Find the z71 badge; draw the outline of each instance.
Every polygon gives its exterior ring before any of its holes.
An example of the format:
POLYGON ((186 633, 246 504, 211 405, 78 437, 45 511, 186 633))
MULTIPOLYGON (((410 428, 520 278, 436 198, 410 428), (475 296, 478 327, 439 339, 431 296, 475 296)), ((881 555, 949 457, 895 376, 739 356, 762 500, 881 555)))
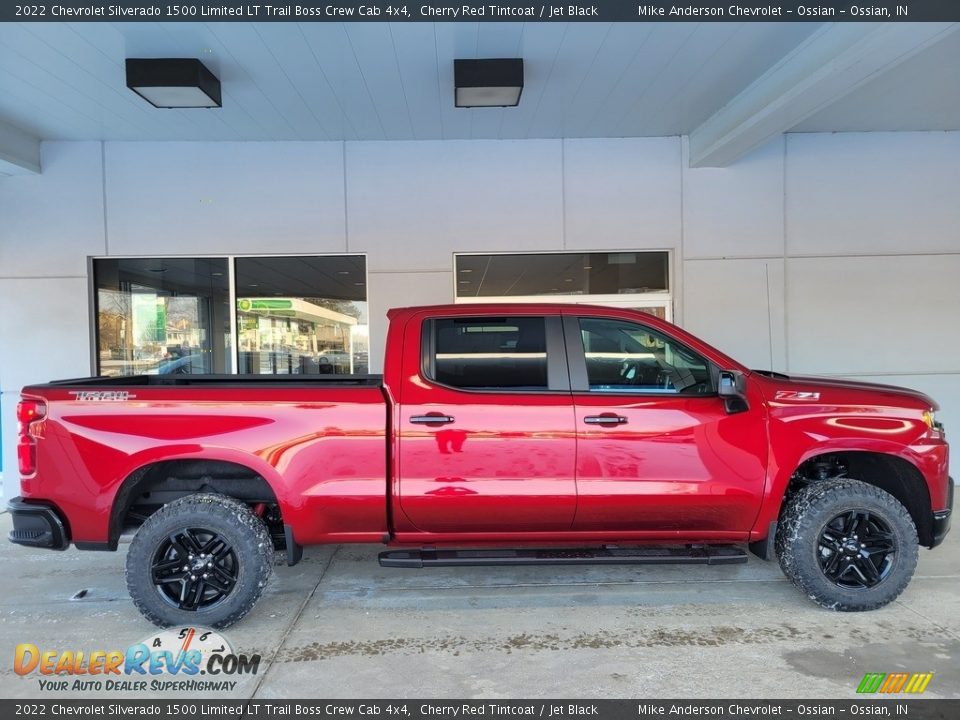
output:
POLYGON ((776 392, 774 400, 787 400, 810 401, 816 401, 820 399, 820 392, 796 391, 781 391, 776 392))
POLYGON ((127 391, 70 391, 69 394, 74 395, 77 401, 86 402, 121 402, 136 398, 136 396, 127 391))

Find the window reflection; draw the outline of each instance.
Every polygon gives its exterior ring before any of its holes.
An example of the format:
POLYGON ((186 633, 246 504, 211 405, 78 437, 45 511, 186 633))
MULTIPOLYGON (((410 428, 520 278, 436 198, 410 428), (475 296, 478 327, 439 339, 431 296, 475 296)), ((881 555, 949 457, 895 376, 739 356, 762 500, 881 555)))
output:
POLYGON ((251 374, 366 374, 369 370, 365 259, 361 256, 334 256, 330 257, 311 257, 237 258, 236 263, 238 357, 240 373, 251 374))
POLYGON ((476 389, 481 388, 547 389, 547 361, 544 317, 518 317, 517 318, 439 319, 434 321, 435 344, 434 377, 438 382, 455 387, 476 389))
POLYGON ((630 295, 669 292, 668 251, 637 251, 629 252, 494 254, 462 254, 456 256, 456 298, 485 297, 518 297, 551 295, 574 296, 603 295, 630 295))
POLYGON ((97 291, 97 372, 103 375, 222 373, 230 370, 229 296, 226 259, 94 259, 94 274, 97 291))
POLYGON ((96 298, 96 358, 98 375, 231 373, 235 338, 237 342, 237 371, 252 374, 367 374, 369 365, 365 258, 361 256, 286 257, 94 259, 93 263, 96 298), (235 294, 231 299, 229 263, 234 262, 235 294), (231 327, 231 302, 235 303, 236 327, 231 327))

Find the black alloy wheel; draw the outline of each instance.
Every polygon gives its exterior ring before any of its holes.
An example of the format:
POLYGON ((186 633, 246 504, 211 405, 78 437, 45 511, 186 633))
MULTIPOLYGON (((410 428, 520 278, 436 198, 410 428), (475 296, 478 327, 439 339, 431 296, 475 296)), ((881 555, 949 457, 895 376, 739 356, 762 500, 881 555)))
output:
POLYGON ((828 579, 841 588, 850 589, 870 589, 888 577, 896 559, 896 537, 883 519, 865 509, 852 509, 834 517, 822 529, 818 542, 818 558, 821 570, 828 579))
POLYGON ((151 570, 154 584, 164 601, 179 609, 193 611, 203 608, 210 608, 220 603, 233 591, 238 579, 238 561, 233 549, 227 540, 217 532, 201 528, 185 528, 172 533, 161 541, 153 558, 151 570))
POLYGON ((248 504, 236 499, 213 493, 198 493, 174 499, 147 517, 131 540, 126 563, 127 587, 136 606, 147 619, 162 627, 191 625, 221 629, 232 625, 248 613, 262 594, 270 576, 274 559, 274 547, 271 535, 262 519, 248 504))
POLYGON ((843 611, 863 611, 883 607, 898 597, 908 584, 917 564, 919 539, 915 523, 909 511, 898 499, 878 486, 852 478, 840 477, 810 482, 795 491, 784 503, 776 529, 775 549, 781 568, 788 579, 808 597, 823 607, 843 611))

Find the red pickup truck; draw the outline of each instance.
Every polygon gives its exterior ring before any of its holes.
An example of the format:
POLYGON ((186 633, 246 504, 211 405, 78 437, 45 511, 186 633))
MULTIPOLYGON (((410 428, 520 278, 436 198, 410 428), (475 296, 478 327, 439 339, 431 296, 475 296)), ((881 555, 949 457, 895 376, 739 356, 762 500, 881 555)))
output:
POLYGON ((384 543, 380 564, 396 567, 451 565, 746 562, 745 545, 763 560, 777 557, 785 574, 816 603, 840 610, 868 610, 889 603, 906 587, 916 566, 919 545, 935 547, 948 532, 953 493, 943 428, 935 419, 936 402, 921 393, 895 387, 750 370, 680 328, 641 312, 583 305, 490 304, 409 308, 390 311, 384 377, 160 375, 72 380, 25 387, 18 410, 21 496, 10 503, 14 527, 9 540, 33 547, 115 550, 122 534, 135 529, 125 566, 129 591, 142 614, 155 623, 227 627, 250 611, 268 579, 276 550, 285 550, 288 563, 297 563, 306 544, 384 543))

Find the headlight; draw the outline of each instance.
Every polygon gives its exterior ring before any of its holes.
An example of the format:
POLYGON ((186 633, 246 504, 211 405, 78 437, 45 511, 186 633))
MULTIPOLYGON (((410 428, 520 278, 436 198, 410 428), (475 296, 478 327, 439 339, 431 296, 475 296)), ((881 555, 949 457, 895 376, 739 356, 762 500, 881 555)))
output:
POLYGON ((943 432, 943 425, 937 421, 933 410, 923 411, 922 417, 924 421, 931 430, 938 432, 943 432))

